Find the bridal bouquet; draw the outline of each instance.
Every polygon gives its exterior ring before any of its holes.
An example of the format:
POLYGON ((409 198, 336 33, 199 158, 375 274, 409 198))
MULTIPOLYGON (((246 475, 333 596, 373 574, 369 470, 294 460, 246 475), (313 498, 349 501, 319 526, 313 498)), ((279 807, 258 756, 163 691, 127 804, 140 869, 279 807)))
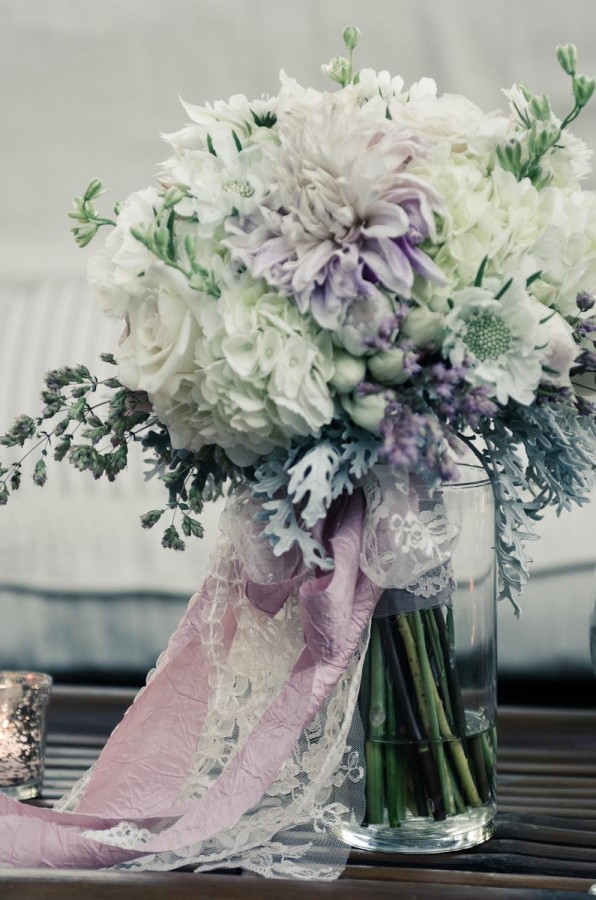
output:
MULTIPOLYGON (((106 315, 123 321, 122 342, 103 358, 116 367, 114 377, 100 381, 84 366, 58 369, 47 375, 40 417, 20 417, 1 443, 37 449, 33 479, 43 485, 48 454, 112 481, 126 465, 129 443, 140 442, 167 489, 163 508, 146 512, 143 527, 165 522, 163 546, 184 549, 184 538, 199 534, 202 503, 231 488, 232 501, 225 527, 246 574, 225 574, 228 583, 243 582, 259 609, 279 610, 279 590, 310 573, 322 583, 341 575, 332 528, 344 509, 350 522, 364 513, 350 505, 381 464, 396 477, 408 472, 431 497, 441 483, 456 481, 462 448, 474 454, 491 479, 497 510, 497 554, 501 594, 514 601, 528 574, 523 546, 545 506, 585 502, 590 487, 596 441, 596 415, 589 398, 596 369, 596 195, 581 188, 591 154, 569 127, 593 94, 595 81, 578 73, 574 46, 558 47, 557 58, 570 83, 570 108, 560 119, 545 97, 520 84, 505 92, 510 111, 486 114, 462 95, 441 95, 428 77, 406 87, 401 78, 352 65, 358 29, 344 30, 347 54, 322 68, 340 87, 329 93, 302 87, 283 72, 278 96, 251 101, 240 95, 200 107, 184 104, 189 124, 166 139, 171 151, 154 185, 133 194, 108 217, 95 209, 103 185, 94 180, 74 206, 75 238, 84 247, 104 225, 111 232, 89 266, 89 281, 106 315)), ((102 847, 127 846, 130 858, 157 857, 164 833, 138 830, 132 843, 119 843, 105 823, 102 847)), ((297 720, 306 729, 323 701, 328 702, 338 675, 313 689, 297 720)), ((345 672, 380 591, 373 592, 342 651, 345 672)), ((21 460, 0 468, 0 504, 20 485, 21 460)), ((324 639, 315 602, 302 616, 302 633, 324 639)), ((292 668, 299 649, 280 651, 288 622, 270 639, 292 668)), ((203 639, 217 626, 226 629, 226 612, 200 625, 203 639)), ((226 737, 228 758, 243 735, 226 737)), ((194 781, 212 784, 212 771, 202 770, 194 781)), ((313 751, 313 772, 325 764, 313 751)))
MULTIPOLYGON (((325 70, 342 88, 330 94, 302 87, 282 72, 279 96, 251 101, 240 95, 202 107, 184 105, 191 124, 166 139, 173 153, 161 167, 157 184, 129 196, 112 220, 95 212, 101 182, 92 182, 72 213, 77 241, 86 246, 102 225, 114 226, 101 251, 89 263, 89 279, 106 315, 123 320, 125 336, 110 360, 118 366, 110 405, 92 406, 98 383, 84 367, 49 372, 43 397, 46 407, 39 420, 22 416, 2 442, 9 446, 42 438, 44 450, 33 475, 37 483, 45 479, 46 421, 58 417, 53 455, 110 480, 126 465, 128 442, 138 440, 156 457, 155 474, 165 481, 174 515, 164 534, 164 545, 183 549, 177 521, 186 536, 202 532, 195 514, 227 482, 248 484, 277 555, 298 547, 307 565, 330 565, 314 530, 336 497, 351 490, 377 461, 421 473, 430 483, 457 478, 456 435, 475 450, 491 477, 500 506, 499 550, 504 592, 510 597, 526 576, 521 541, 532 531, 531 522, 548 503, 563 507, 585 495, 593 462, 594 411, 571 379, 595 370, 593 296, 596 279, 596 196, 579 186, 589 167, 590 151, 568 128, 593 93, 595 81, 577 73, 574 47, 560 47, 556 55, 571 80, 573 107, 560 121, 545 97, 520 84, 507 91, 510 115, 485 114, 462 95, 437 95, 436 84, 426 77, 409 87, 386 72, 353 71, 351 58, 358 30, 345 29, 349 58, 335 58, 325 70)), ((2 469, 0 503, 19 485, 21 464, 2 469)), ((164 510, 154 510, 142 520, 152 527, 164 510)))

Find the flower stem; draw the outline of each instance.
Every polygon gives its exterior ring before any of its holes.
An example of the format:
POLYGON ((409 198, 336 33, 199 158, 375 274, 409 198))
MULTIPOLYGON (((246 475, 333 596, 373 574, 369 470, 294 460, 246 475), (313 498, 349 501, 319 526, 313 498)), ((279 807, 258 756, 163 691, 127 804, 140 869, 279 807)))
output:
POLYGON ((389 827, 398 827, 405 818, 407 801, 407 757, 404 747, 392 742, 397 738, 397 727, 394 686, 388 670, 386 670, 387 716, 387 728, 386 733, 388 741, 385 745, 385 768, 386 778, 385 782, 389 827))
MULTIPOLYGON (((440 740, 439 732, 433 705, 428 692, 430 686, 422 670, 418 653, 419 649, 408 620, 408 616, 400 614, 396 616, 399 631, 403 639, 407 657, 414 685, 418 707, 426 735, 429 740, 440 740)), ((430 797, 433 807, 433 814, 436 820, 443 820, 447 816, 445 798, 449 807, 449 796, 446 784, 446 778, 444 752, 435 755, 438 769, 438 778, 437 782, 438 790, 434 790, 430 797)))
POLYGON ((423 734, 413 702, 402 663, 403 647, 397 645, 398 636, 391 627, 388 619, 380 619, 380 626, 384 642, 388 671, 394 685, 396 702, 404 719, 404 729, 414 749, 409 772, 411 776, 415 808, 418 815, 424 816, 428 815, 426 797, 430 797, 435 808, 442 803, 438 778, 428 743, 423 734))
POLYGON ((384 785, 383 744, 379 742, 385 737, 386 719, 385 663, 382 639, 378 620, 373 619, 371 626, 370 653, 371 660, 370 679, 370 703, 368 721, 369 726, 368 733, 369 739, 366 744, 367 777, 366 782, 367 820, 369 824, 382 824, 384 820, 384 785))

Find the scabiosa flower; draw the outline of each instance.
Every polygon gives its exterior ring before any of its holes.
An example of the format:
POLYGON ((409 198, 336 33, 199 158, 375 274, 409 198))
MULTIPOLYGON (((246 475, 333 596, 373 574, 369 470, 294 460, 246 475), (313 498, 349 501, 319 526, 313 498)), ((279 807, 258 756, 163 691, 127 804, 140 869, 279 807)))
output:
MULTIPOLYGON (((486 386, 489 392, 499 403, 504 404, 511 398, 527 406, 532 402, 543 373, 541 360, 547 340, 542 341, 540 311, 537 304, 533 303, 523 286, 514 282, 495 296, 490 290, 479 287, 468 288, 454 293, 452 310, 445 318, 446 333, 442 347, 443 354, 454 365, 466 364, 466 380, 473 386, 486 386)), ((549 311, 544 307, 543 311, 546 317, 549 311)))
POLYGON ((375 297, 381 289, 406 297, 411 296, 415 273, 440 284, 445 281, 441 272, 419 245, 427 238, 436 237, 435 214, 443 208, 441 198, 427 181, 408 172, 410 161, 425 154, 424 145, 404 129, 386 120, 373 100, 358 108, 351 95, 323 95, 318 102, 278 117, 279 146, 269 145, 264 149, 270 161, 272 177, 277 186, 274 205, 266 202, 253 214, 230 221, 232 236, 228 242, 234 255, 248 266, 251 272, 292 295, 302 313, 310 312, 321 327, 335 331, 341 326, 354 299, 375 297))

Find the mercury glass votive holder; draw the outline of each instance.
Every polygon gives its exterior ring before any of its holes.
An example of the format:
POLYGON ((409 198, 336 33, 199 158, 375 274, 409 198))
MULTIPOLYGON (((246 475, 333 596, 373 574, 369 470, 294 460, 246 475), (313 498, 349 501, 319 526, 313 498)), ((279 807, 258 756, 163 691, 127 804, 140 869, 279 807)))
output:
POLYGON ((22 671, 0 671, 0 791, 20 800, 30 799, 39 795, 43 777, 46 728, 46 714, 52 683, 52 677, 42 673, 22 671))

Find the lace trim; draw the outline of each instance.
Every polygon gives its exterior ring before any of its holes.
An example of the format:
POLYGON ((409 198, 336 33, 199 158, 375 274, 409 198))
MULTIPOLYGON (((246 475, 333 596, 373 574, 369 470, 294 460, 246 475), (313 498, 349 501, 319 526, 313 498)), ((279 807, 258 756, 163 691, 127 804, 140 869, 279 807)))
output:
MULTIPOLYGON (((335 791, 347 781, 363 795, 362 736, 359 723, 352 724, 358 693, 362 660, 368 638, 365 633, 358 653, 317 715, 300 736, 291 755, 259 803, 239 818, 238 823, 205 841, 164 852, 145 855, 114 868, 164 871, 187 865, 198 871, 239 866, 264 876, 328 880, 337 878, 347 861, 348 849, 334 833, 336 826, 352 818, 353 810, 335 799, 335 791)), ((214 603, 201 610, 198 628, 209 654, 209 712, 177 801, 197 801, 213 785, 243 745, 260 716, 281 689, 304 645, 297 596, 292 596, 273 619, 248 604, 243 591, 245 574, 226 536, 220 542, 211 573, 214 603), (233 605, 238 628, 228 653, 222 645, 223 594, 233 605)), ((150 830, 124 821, 111 829, 86 831, 86 836, 113 846, 140 851, 154 833, 160 832, 161 824, 150 830)), ((88 771, 56 808, 75 811, 87 787, 93 770, 88 771)), ((148 679, 148 683, 176 651, 176 632, 148 679)), ((362 796, 360 816, 365 808, 362 796)))
MULTIPOLYGON (((290 755, 260 801, 230 826, 206 839, 164 852, 142 854, 147 843, 171 823, 171 818, 146 829, 124 820, 111 829, 86 831, 86 836, 106 844, 140 852, 139 857, 114 868, 164 871, 187 865, 197 871, 239 866, 263 876, 329 880, 339 877, 350 850, 335 834, 341 823, 360 824, 364 810, 364 781, 362 731, 356 709, 363 658, 369 636, 366 628, 356 655, 311 723, 302 731, 290 755)), ((263 584, 294 576, 300 564, 295 558, 280 561, 266 553, 256 560, 255 535, 246 523, 250 511, 244 499, 234 499, 228 511, 225 530, 212 561, 207 594, 209 601, 201 605, 205 592, 192 598, 190 607, 207 661, 207 716, 175 803, 198 803, 235 759, 259 720, 286 683, 304 646, 297 590, 290 597, 273 618, 253 607, 245 597, 246 561, 252 559, 250 577, 263 584), (224 644, 224 618, 232 610, 236 627, 230 647, 224 644)), ((422 600, 434 597, 435 603, 451 584, 450 555, 459 528, 448 520, 440 496, 429 497, 424 485, 405 477, 395 478, 381 467, 365 483, 367 510, 360 569, 376 584, 422 600)), ((76 811, 93 774, 92 768, 57 805, 57 809, 76 811)), ((182 636, 176 631, 147 683, 177 654, 182 636)))

